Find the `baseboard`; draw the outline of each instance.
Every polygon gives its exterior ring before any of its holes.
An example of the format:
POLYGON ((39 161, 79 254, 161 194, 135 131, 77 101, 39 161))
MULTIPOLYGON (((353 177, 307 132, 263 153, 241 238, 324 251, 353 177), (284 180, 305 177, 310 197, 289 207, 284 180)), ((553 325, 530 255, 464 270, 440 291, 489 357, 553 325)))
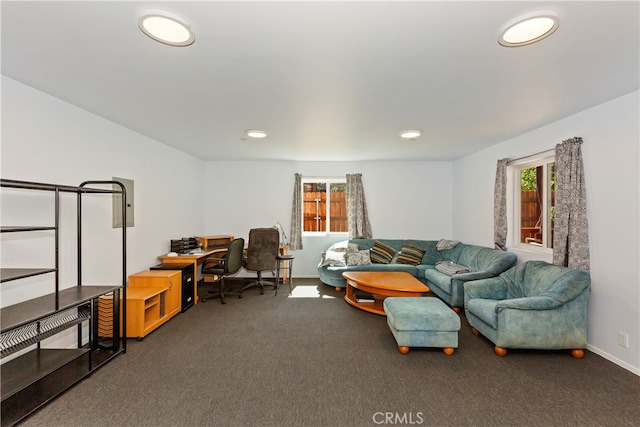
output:
POLYGON ((587 350, 588 350, 619 366, 629 371, 638 376, 640 376, 640 368, 631 365, 603 351, 598 348, 591 345, 587 344, 587 350))

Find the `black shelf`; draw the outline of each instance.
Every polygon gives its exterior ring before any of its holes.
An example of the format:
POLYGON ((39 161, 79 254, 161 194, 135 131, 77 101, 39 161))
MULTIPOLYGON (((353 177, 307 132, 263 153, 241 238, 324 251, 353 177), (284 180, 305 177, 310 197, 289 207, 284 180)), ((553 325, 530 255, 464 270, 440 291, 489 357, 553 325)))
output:
POLYGON ((3 364, 1 372, 3 385, 2 394, 1 423, 2 427, 14 425, 61 393, 77 383, 121 352, 103 351, 91 351, 85 347, 78 349, 36 349, 18 358, 3 364))
POLYGON ((57 229, 55 226, 0 226, 0 232, 4 233, 13 232, 18 232, 39 231, 49 231, 57 229))
MULTIPOLYGON (((25 354, 2 365, 1 369, 2 381, 2 401, 14 394, 26 388, 31 384, 43 378, 63 366, 88 353, 90 349, 84 348, 78 349, 35 349, 25 354)), ((88 372, 88 363, 86 369, 88 372)))
POLYGON ((0 283, 21 279, 44 274, 55 272, 57 270, 54 268, 0 268, 0 283))
POLYGON ((47 338, 55 335, 71 327, 87 321, 91 318, 91 312, 89 303, 83 305, 56 312, 35 322, 28 323, 21 327, 14 328, 7 332, 0 335, 0 356, 5 357, 29 347, 47 338))
MULTIPOLYGON (((62 185, 36 182, 5 179, 0 179, 0 185, 3 187, 33 190, 52 191, 72 193, 102 193, 106 194, 121 193, 125 191, 110 189, 111 190, 87 187, 83 185, 77 186, 62 185)), ((90 184, 117 184, 116 182, 110 181, 91 181, 90 184)))
POLYGON ((58 305, 56 308, 56 293, 50 294, 37 298, 2 308, 0 313, 1 333, 14 329, 39 320, 56 312, 77 306, 103 295, 113 292, 121 288, 120 286, 96 286, 85 285, 81 286, 75 286, 58 292, 58 305))
POLYGON ((126 353, 126 340, 122 339, 119 332, 121 328, 126 328, 126 271, 126 227, 122 227, 122 283, 118 285, 86 285, 82 283, 82 194, 122 194, 122 221, 126 225, 126 192, 124 186, 116 181, 86 181, 78 186, 71 186, 12 180, 0 179, 0 186, 17 189, 44 191, 54 193, 55 207, 54 225, 27 226, 23 225, 1 226, 0 233, 53 231, 55 268, 0 268, 0 283, 12 281, 55 272, 51 278, 53 293, 20 302, 0 309, 0 357, 15 357, 1 365, 0 370, 2 400, 0 421, 2 427, 15 425, 34 411, 83 379, 121 353, 126 353), (74 193, 77 201, 77 285, 60 290, 59 276, 60 206, 60 193, 74 193), (77 337, 77 348, 42 348, 42 340, 75 329, 77 337), (107 295, 112 295, 110 307, 104 315, 113 320, 110 337, 98 337, 98 330, 102 314, 98 308, 98 298, 107 295), (91 188, 87 185, 109 185, 110 189, 91 188))

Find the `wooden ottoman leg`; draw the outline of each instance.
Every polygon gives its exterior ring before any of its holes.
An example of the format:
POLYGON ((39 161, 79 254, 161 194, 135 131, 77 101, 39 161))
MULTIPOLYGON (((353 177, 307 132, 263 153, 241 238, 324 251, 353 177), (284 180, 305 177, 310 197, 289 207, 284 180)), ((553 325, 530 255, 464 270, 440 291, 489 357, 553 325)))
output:
POLYGON ((445 354, 445 355, 449 356, 453 355, 454 351, 454 348, 448 347, 446 348, 444 348, 443 351, 445 354))
POLYGON ((401 354, 408 354, 409 352, 409 347, 405 346, 399 346, 398 349, 401 354))
POLYGON ((471 330, 473 334, 473 335, 478 336, 480 335, 479 331, 476 328, 472 327, 471 330))

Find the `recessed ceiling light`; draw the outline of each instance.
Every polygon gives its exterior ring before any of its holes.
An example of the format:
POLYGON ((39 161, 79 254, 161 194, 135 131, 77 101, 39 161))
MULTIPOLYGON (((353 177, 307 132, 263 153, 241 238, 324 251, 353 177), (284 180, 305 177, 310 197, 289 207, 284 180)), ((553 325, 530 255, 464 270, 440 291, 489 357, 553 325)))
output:
POLYGON ((173 46, 187 46, 192 44, 195 40, 195 36, 188 23, 178 16, 172 15, 165 12, 148 12, 139 19, 138 24, 143 33, 155 40, 162 43, 173 46))
POLYGON ((262 130, 253 129, 251 130, 247 130, 246 132, 247 136, 251 137, 252 138, 264 138, 268 135, 267 134, 266 132, 262 130))
POLYGON ((405 139, 409 139, 412 140, 417 138, 422 134, 422 130, 407 130, 400 133, 400 136, 405 139))
POLYGON ((506 47, 514 47, 523 46, 537 42, 549 36, 556 31, 559 25, 559 18, 554 12, 544 11, 525 15, 518 18, 506 26, 501 32, 499 38, 499 43, 506 47))

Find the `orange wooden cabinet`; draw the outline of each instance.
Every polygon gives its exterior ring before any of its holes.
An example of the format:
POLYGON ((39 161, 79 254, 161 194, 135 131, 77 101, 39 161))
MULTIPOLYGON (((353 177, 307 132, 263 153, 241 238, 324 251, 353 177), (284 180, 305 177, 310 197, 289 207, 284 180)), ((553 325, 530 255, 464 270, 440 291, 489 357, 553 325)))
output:
POLYGON ((181 312, 181 281, 182 279, 180 270, 147 270, 129 276, 128 289, 137 288, 163 288, 167 289, 166 300, 166 312, 169 319, 181 312))
POLYGON ((181 311, 181 272, 177 270, 147 270, 129 276, 127 291, 126 328, 126 337, 141 339, 166 322, 181 311))
POLYGON ((166 312, 166 301, 167 289, 159 287, 145 287, 143 288, 132 288, 127 290, 127 312, 126 337, 140 340, 157 328, 166 322, 169 318, 166 312))

